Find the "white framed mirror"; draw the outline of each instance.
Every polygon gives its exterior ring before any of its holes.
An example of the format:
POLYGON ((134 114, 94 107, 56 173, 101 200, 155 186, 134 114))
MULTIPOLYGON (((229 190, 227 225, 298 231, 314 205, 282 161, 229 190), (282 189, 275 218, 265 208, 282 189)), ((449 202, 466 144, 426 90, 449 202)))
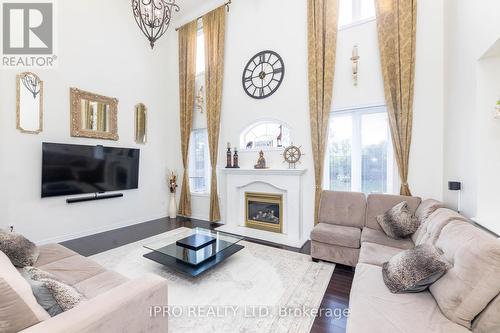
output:
POLYGON ((38 134, 43 131, 43 82, 36 74, 29 72, 24 72, 17 75, 16 82, 16 128, 23 133, 38 134))

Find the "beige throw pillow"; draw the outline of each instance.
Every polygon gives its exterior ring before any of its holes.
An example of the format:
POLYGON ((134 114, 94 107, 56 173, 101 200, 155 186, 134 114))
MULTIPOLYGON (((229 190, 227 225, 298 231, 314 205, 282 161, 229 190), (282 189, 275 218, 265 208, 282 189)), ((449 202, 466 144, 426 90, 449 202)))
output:
POLYGON ((418 228, 420 224, 418 220, 413 216, 410 210, 406 201, 403 201, 392 208, 384 214, 376 217, 377 221, 385 233, 390 237, 394 239, 402 239, 407 237, 414 233, 418 228))

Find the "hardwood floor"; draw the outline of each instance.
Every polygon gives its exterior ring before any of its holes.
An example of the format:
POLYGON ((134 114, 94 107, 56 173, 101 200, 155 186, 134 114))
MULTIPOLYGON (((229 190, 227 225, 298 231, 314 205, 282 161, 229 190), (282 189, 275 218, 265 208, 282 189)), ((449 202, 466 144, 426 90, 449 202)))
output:
MULTIPOLYGON (((211 229, 217 228, 220 224, 199 220, 180 218, 173 220, 165 218, 139 224, 105 232, 61 243, 62 245, 75 251, 84 256, 89 256, 115 248, 181 227, 201 227, 211 229)), ((354 273, 350 267, 340 265, 336 265, 336 267, 323 298, 320 309, 330 309, 338 314, 348 308, 349 304, 349 297, 354 273)), ((346 318, 336 319, 339 316, 318 316, 315 320, 310 333, 344 333, 346 328, 346 318)), ((244 239, 248 241, 287 250, 306 254, 310 254, 310 243, 308 242, 300 249, 249 238, 244 239)))

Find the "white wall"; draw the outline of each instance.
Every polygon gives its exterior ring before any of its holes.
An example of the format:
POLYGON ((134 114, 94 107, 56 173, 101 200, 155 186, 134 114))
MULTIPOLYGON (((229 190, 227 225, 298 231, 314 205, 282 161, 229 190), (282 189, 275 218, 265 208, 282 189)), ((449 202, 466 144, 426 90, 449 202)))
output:
MULTIPOLYGON (((500 233, 500 228, 498 208, 498 204, 500 201, 500 194, 497 189, 500 188, 500 177, 498 177, 498 170, 500 166, 500 153, 496 153, 500 144, 500 119, 494 119, 495 110, 494 106, 496 102, 500 97, 500 54, 498 53, 493 56, 486 57, 478 62, 477 77, 477 115, 478 135, 477 160, 478 164, 477 191, 477 214, 478 222, 495 232, 500 233)), ((496 42, 498 47, 500 42, 496 42)))
POLYGON ((22 134, 15 129, 15 75, 21 71, 2 70, 0 77, 0 115, 2 195, 1 225, 14 225, 18 231, 38 242, 66 239, 98 231, 166 216, 166 204, 168 196, 166 184, 166 171, 168 167, 178 168, 179 159, 177 155, 179 134, 177 92, 169 83, 170 73, 177 69, 175 54, 167 51, 177 47, 176 41, 164 37, 153 50, 136 25, 132 15, 129 1, 113 0, 87 0, 83 1, 58 1, 58 49, 59 67, 52 70, 33 70, 45 81, 44 130, 40 135, 22 134), (99 144, 123 147, 136 147, 141 149, 141 164, 139 190, 124 191, 125 198, 68 205, 63 197, 40 199, 41 169, 41 145, 42 141, 95 145, 99 144), (118 98, 118 126, 120 138, 118 142, 77 138, 71 138, 69 134, 70 113, 69 106, 69 87, 74 87, 118 98), (139 146, 134 143, 134 104, 142 102, 148 107, 149 123, 148 144, 139 146))
MULTIPOLYGON (((500 132, 495 130, 496 122, 490 113, 499 95, 492 91, 481 97, 477 96, 478 82, 478 75, 486 74, 479 61, 482 56, 500 36, 500 22, 497 17, 500 10, 500 2, 493 0, 485 0, 480 3, 464 0, 446 0, 446 47, 445 54, 446 90, 445 94, 446 102, 445 127, 445 180, 459 180, 463 182, 462 211, 470 217, 483 214, 478 209, 484 203, 481 198, 494 188, 500 166, 500 162, 497 157, 498 146, 494 144, 500 139, 500 132), (481 183, 490 189, 485 192, 485 187, 481 183), (480 149, 485 152, 479 154, 480 149)), ((450 204, 455 205, 456 199, 456 193, 446 191, 445 199, 450 204)), ((495 221, 497 232, 499 223, 495 221)), ((488 85, 487 89, 497 87, 488 85)))
POLYGON ((413 133, 410 157, 409 182, 412 194, 424 198, 443 199, 443 161, 444 144, 443 140, 444 114, 444 73, 443 69, 444 57, 444 26, 443 22, 444 8, 442 1, 430 0, 419 0, 417 11, 416 64, 415 72, 413 133))
MULTIPOLYGON (((304 217, 311 228, 313 215, 314 178, 309 125, 307 67, 307 13, 306 0, 258 0, 250 1, 234 0, 227 18, 225 65, 219 164, 220 169, 225 166, 225 147, 227 142, 238 145, 241 131, 255 121, 268 118, 281 120, 290 126, 293 143, 301 145, 306 154, 300 167, 308 169, 304 182, 305 187, 304 217), (255 53, 269 48, 279 53, 285 62, 286 72, 284 82, 275 94, 263 100, 255 100, 248 97, 243 90, 241 83, 241 74, 246 63, 255 53), (286 11, 286 15, 275 15, 286 11)), ((443 69, 443 41, 442 4, 431 0, 419 1, 417 41, 417 67, 416 71, 414 131, 410 171, 410 184, 415 195, 442 199, 443 177, 442 173, 443 161, 443 69)), ((375 20, 360 25, 340 30, 338 38, 337 59, 334 94, 334 108, 384 103, 384 99, 375 20), (353 44, 358 44, 360 55, 359 83, 357 87, 353 87, 350 58, 353 44)), ((208 198, 197 196, 193 198, 193 215, 199 218, 208 218, 208 198)), ((266 152, 267 160, 271 167, 286 168, 279 151, 266 152)), ((258 156, 257 152, 240 152, 241 167, 252 167, 258 156)), ((187 15, 190 19, 202 13, 187 15)))
MULTIPOLYGON (((7 169, 7 161, 6 155, 5 148, 7 144, 7 137, 4 130, 4 124, 6 124, 8 118, 6 114, 5 109, 2 107, 3 103, 3 97, 0 97, 0 182, 1 186, 0 193, 0 212, 0 228, 6 228, 8 225, 7 217, 9 216, 8 208, 9 209, 7 202, 9 184, 7 181, 6 173, 7 169)), ((0 75, 0 95, 6 88, 1 77, 3 77, 3 72, 0 75)), ((11 127, 16 125, 11 122, 11 127)), ((16 112, 13 109, 12 112, 16 112)))

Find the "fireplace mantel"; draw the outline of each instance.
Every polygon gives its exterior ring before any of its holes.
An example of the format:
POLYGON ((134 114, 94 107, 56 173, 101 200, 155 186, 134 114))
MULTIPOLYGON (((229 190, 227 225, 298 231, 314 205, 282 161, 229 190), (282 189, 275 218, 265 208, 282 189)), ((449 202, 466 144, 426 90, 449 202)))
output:
POLYGON ((233 168, 225 168, 220 171, 225 174, 248 175, 280 175, 297 176, 301 176, 308 170, 304 169, 279 169, 273 168, 263 169, 233 168))
POLYGON ((302 194, 303 176, 307 171, 306 169, 279 169, 275 168, 265 169, 242 168, 238 169, 220 169, 221 179, 220 187, 221 193, 221 209, 223 226, 219 227, 218 230, 253 238, 295 247, 300 247, 308 240, 307 228, 304 228, 303 198, 302 194), (283 199, 283 220, 281 233, 255 229, 246 227, 245 207, 246 208, 245 196, 247 192, 281 195, 283 199))

